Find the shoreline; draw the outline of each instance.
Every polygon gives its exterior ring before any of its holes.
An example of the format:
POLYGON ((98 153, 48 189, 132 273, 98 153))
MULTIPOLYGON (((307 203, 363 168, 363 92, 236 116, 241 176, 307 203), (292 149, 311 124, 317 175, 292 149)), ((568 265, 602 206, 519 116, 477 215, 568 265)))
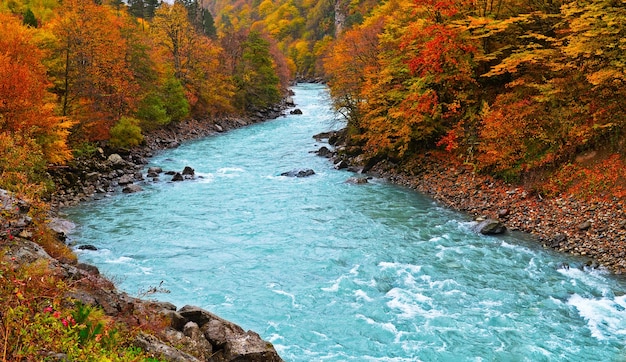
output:
MULTIPOLYGON (((443 161, 431 155, 424 155, 409 169, 403 168, 385 161, 379 162, 363 173, 382 178, 394 184, 404 186, 428 196, 450 209, 464 213, 477 218, 490 218, 501 221, 510 231, 519 231, 528 235, 542 246, 563 253, 586 259, 585 267, 596 268, 603 267, 615 275, 626 275, 626 215, 624 211, 625 201, 620 199, 608 200, 581 200, 566 196, 547 198, 540 197, 520 185, 512 185, 485 175, 476 174, 470 166, 454 161, 443 161)), ((356 158, 334 155, 334 162, 346 161, 354 170, 362 170, 363 165, 356 158)))

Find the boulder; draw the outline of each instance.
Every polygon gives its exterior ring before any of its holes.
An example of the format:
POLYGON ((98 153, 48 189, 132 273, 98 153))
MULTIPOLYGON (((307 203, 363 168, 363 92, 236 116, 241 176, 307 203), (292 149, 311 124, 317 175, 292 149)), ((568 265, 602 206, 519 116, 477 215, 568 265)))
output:
POLYGON ((280 174, 281 176, 292 177, 306 177, 314 175, 316 173, 311 169, 301 169, 299 170, 294 170, 286 172, 284 172, 280 174))
POLYGON ((332 157, 332 151, 328 148, 326 146, 322 146, 316 153, 320 156, 323 157, 328 158, 332 157))
POLYGON ((271 343, 264 341, 257 333, 250 331, 245 331, 239 326, 200 308, 193 306, 185 306, 177 312, 182 316, 188 320, 197 324, 205 337, 211 344, 216 351, 214 355, 214 361, 259 361, 277 362, 282 361, 271 343))
POLYGON ((70 233, 76 226, 75 224, 68 220, 63 219, 59 218, 52 218, 48 223, 48 228, 55 232, 57 236, 61 241, 65 241, 70 233))
POLYGON ((353 184, 366 184, 368 183, 368 179, 364 177, 351 177, 346 180, 346 183, 353 184))
POLYGON ((184 178, 182 174, 178 172, 176 172, 172 178, 171 181, 176 182, 180 181, 184 181, 184 178))
POLYGON ((481 234, 486 235, 495 235, 504 233, 506 231, 506 227, 499 220, 491 219, 487 219, 479 222, 475 227, 475 231, 481 234))
POLYGON ((151 173, 157 174, 157 175, 163 172, 162 168, 160 167, 149 167, 147 172, 150 174, 151 173))
POLYGON ((182 175, 185 176, 189 176, 193 177, 195 174, 195 170, 192 168, 188 166, 185 166, 182 172, 182 175))
POLYGON ((342 160, 338 162, 334 165, 334 168, 338 170, 345 169, 349 167, 349 164, 344 160, 342 160))
POLYGON ((149 353, 162 357, 167 361, 178 362, 191 362, 200 361, 200 360, 173 347, 167 345, 157 338, 151 335, 143 333, 140 333, 133 344, 138 347, 149 353))
POLYGON ((118 183, 121 187, 122 186, 134 183, 134 177, 135 176, 126 174, 122 176, 119 178, 118 183))
POLYGON ((143 190, 139 185, 134 184, 130 184, 123 188, 122 192, 125 193, 134 193, 139 192, 143 190))
POLYGON ((77 247, 80 250, 88 250, 95 251, 99 249, 95 246, 90 244, 84 244, 86 245, 81 245, 77 247))
POLYGON ((117 168, 125 167, 126 163, 122 157, 118 154, 111 154, 108 158, 107 160, 111 163, 112 167, 117 168))
POLYGON ((303 114, 302 110, 301 110, 297 108, 295 109, 290 111, 290 114, 295 115, 301 115, 303 114))

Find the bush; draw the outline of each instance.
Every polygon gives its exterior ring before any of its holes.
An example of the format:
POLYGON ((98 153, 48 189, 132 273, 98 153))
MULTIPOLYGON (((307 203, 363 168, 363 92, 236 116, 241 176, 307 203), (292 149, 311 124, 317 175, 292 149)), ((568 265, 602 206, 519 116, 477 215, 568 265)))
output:
POLYGON ((170 117, 172 121, 179 121, 188 116, 190 111, 190 106, 185 94, 184 88, 178 79, 171 77, 165 82, 162 92, 166 111, 168 116, 170 117))
POLYGON ((142 135, 138 120, 130 117, 123 117, 110 129, 110 145, 114 148, 128 148, 136 146, 143 142, 143 135, 142 135))
POLYGON ((143 121, 144 129, 150 129, 168 124, 172 118, 168 115, 163 98, 156 94, 148 94, 141 102, 136 113, 137 118, 143 121))

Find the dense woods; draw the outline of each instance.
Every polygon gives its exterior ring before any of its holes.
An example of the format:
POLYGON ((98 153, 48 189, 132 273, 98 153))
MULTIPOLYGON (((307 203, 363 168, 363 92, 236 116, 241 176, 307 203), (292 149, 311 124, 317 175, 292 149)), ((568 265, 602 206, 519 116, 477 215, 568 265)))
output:
POLYGON ((143 132, 191 117, 199 119, 246 113, 272 105, 280 101, 292 76, 288 61, 277 48, 269 32, 257 30, 231 22, 217 30, 210 12, 196 2, 163 3, 138 1, 129 3, 74 0, 34 2, 27 1, 0 1, 0 132, 2 150, 0 158, 1 188, 23 193, 28 199, 38 199, 53 187, 45 177, 47 168, 62 165, 76 155, 87 155, 98 147, 125 148, 141 144, 143 132))
POLYGON ((580 196, 600 194, 623 196, 624 106, 624 4, 608 1, 519 2, 515 1, 467 1, 391 0, 372 8, 363 21, 346 30, 327 50, 324 65, 336 106, 349 120, 351 143, 372 157, 401 163, 428 150, 445 150, 481 172, 498 176, 508 181, 529 182, 539 194, 552 195, 567 192, 580 196))

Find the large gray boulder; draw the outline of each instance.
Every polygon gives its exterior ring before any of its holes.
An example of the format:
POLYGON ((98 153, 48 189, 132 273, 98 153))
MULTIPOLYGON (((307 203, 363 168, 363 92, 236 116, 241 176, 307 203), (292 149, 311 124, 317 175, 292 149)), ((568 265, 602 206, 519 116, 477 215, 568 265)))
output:
POLYGON ((193 322, 198 325, 204 336, 213 346, 213 361, 239 361, 262 362, 280 362, 282 360, 271 343, 265 341, 256 333, 252 331, 245 331, 239 326, 233 323, 223 319, 203 309, 193 306, 185 306, 178 311, 179 315, 189 322, 193 322))
POLYGON ((487 219, 482 221, 481 221, 474 227, 475 231, 481 234, 486 235, 493 235, 502 234, 507 230, 503 223, 498 220, 494 219, 487 219))

